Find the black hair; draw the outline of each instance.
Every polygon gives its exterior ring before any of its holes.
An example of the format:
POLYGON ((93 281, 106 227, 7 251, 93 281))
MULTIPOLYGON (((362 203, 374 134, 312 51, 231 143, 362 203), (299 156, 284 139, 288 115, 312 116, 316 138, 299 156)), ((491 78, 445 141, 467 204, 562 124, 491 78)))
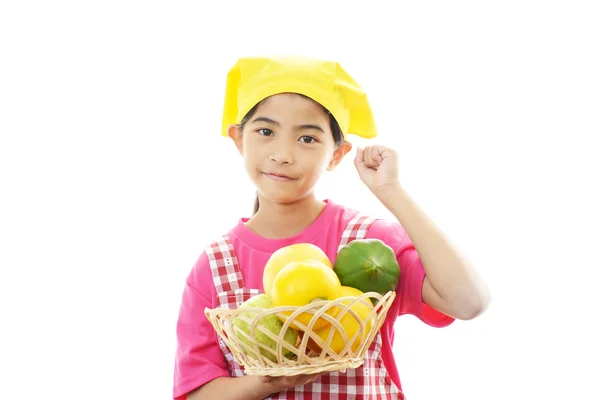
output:
MULTIPOLYGON (((324 111, 328 114, 330 122, 330 127, 334 141, 336 146, 344 142, 344 136, 341 128, 339 124, 331 112, 321 105, 324 111)), ((242 131, 245 125, 248 121, 256 112, 258 108, 265 100, 263 99, 248 111, 248 112, 242 119, 239 126, 239 130, 242 131)), ((257 192, 255 199, 254 205, 253 214, 256 214, 259 208, 259 197, 257 192)), ((314 101, 310 97, 297 93, 293 93, 304 98, 314 101)), ((316 103, 320 105, 320 103, 316 103)))

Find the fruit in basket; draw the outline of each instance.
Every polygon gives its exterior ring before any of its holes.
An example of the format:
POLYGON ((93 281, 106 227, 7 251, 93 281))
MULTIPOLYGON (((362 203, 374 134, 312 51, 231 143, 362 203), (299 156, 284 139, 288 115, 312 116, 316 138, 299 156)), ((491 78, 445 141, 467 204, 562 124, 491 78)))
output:
POLYGON ((400 268, 394 252, 392 248, 379 239, 357 239, 342 247, 338 253, 334 265, 334 270, 339 278, 342 285, 356 288, 363 292, 376 292, 382 295, 389 291, 395 290, 398 284, 400 276, 400 268))
MULTIPOLYGON (((333 300, 338 297, 341 289, 341 284, 333 269, 321 262, 314 260, 294 262, 288 264, 279 272, 274 280, 271 293, 274 307, 287 306, 297 306, 302 307, 319 300, 333 300)), ((307 311, 296 316, 295 320, 307 327, 314 315, 307 311)), ((319 329, 327 326, 330 322, 321 317, 316 320, 312 329, 319 329)), ((336 308, 332 306, 326 313, 335 318, 336 308)), ((290 317, 292 311, 282 313, 290 317)), ((302 329, 299 325, 293 324, 296 328, 302 329)), ((286 320, 282 315, 281 319, 286 320)))
MULTIPOLYGON (((257 328, 259 326, 263 327, 275 335, 279 335, 283 325, 282 321, 274 314, 270 314, 260 319, 255 329, 253 338, 258 342, 276 351, 277 347, 277 342, 257 328)), ((242 334, 236 332, 237 338, 249 346, 249 348, 241 346, 243 351, 250 356, 257 357, 250 339, 250 324, 245 319, 251 321, 260 313, 251 310, 238 313, 232 320, 233 327, 243 331, 248 337, 242 334)), ((252 297, 240 305, 239 310, 257 308, 262 310, 272 308, 273 304, 271 296, 264 294, 259 294, 252 297)), ((297 341, 298 333, 295 329, 290 327, 284 334, 284 340, 291 345, 295 347, 297 341)), ((260 354, 274 362, 278 361, 276 355, 268 350, 259 347, 260 354)), ((283 356, 290 357, 295 354, 282 347, 283 356)))
MULTIPOLYGON (((368 298, 364 298, 356 302, 349 309, 354 311, 363 322, 363 329, 361 333, 361 325, 354 315, 347 311, 342 315, 342 307, 338 312, 340 325, 342 326, 345 337, 349 341, 354 340, 350 347, 353 352, 357 352, 362 341, 369 333, 373 326, 375 315, 368 319, 373 307, 371 302, 368 298), (359 332, 355 339, 353 336, 359 332), (365 305, 365 301, 369 303, 369 305, 365 305)), ((338 355, 347 345, 341 332, 335 326, 331 325, 324 328, 314 331, 326 344, 331 330, 335 330, 329 348, 338 355)), ((358 297, 365 294, 354 287, 342 286, 340 297, 358 297)), ((319 353, 323 350, 314 340, 309 339, 307 345, 309 349, 319 353)), ((346 306, 350 305, 355 300, 345 300, 341 302, 346 306)))
POLYGON ((299 243, 280 248, 271 255, 265 266, 263 274, 263 282, 264 292, 267 294, 271 294, 271 289, 276 276, 288 263, 312 260, 319 261, 331 268, 333 268, 331 262, 325 253, 318 246, 308 243, 299 243))

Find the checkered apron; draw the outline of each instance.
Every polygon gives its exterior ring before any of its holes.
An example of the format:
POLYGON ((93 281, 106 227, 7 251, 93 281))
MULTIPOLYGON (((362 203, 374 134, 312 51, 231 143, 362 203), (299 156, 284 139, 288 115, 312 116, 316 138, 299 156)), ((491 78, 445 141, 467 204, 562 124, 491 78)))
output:
MULTIPOLYGON (((363 365, 355 369, 348 369, 344 372, 332 372, 322 375, 311 383, 271 395, 268 399, 283 399, 290 400, 311 399, 344 400, 357 399, 404 400, 404 396, 392 381, 385 368, 381 355, 382 340, 379 332, 366 354, 363 365)), ((236 308, 254 295, 261 293, 258 289, 245 288, 240 268, 232 244, 226 235, 208 247, 206 251, 211 267, 213 280, 218 296, 218 307, 236 308)), ((370 225, 375 220, 359 214, 349 222, 343 233, 339 245, 339 249, 353 240, 364 238, 370 225)), ((243 369, 237 362, 223 341, 219 338, 219 344, 229 368, 230 376, 239 377, 244 375, 243 369)))

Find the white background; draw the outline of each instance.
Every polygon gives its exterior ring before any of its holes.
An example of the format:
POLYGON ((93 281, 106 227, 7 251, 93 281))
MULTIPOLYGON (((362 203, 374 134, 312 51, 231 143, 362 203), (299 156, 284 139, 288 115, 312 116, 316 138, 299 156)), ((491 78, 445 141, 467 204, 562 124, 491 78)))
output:
MULTIPOLYGON (((50 2, 4 1, 0 7, 0 325, 0 398, 121 399, 167 399, 171 397, 176 319, 185 278, 207 242, 228 229, 251 210, 253 192, 232 143, 219 135, 226 72, 241 55, 297 54, 338 60, 368 92, 381 132, 377 141, 399 150, 402 183, 439 227, 469 256, 491 288, 493 304, 481 318, 442 329, 432 329, 410 316, 398 320, 395 349, 402 381, 408 399, 598 399, 598 299, 597 295, 599 223, 600 45, 600 16, 593 1, 560 1, 282 2, 255 1, 244 2, 156 1, 50 2)), ((390 216, 360 182, 351 162, 350 158, 318 187, 319 194, 377 216, 390 216)))

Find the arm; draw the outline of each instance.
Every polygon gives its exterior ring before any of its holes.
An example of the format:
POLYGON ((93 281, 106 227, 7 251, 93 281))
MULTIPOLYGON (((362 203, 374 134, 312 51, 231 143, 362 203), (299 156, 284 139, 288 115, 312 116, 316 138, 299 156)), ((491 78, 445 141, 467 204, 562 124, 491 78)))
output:
POLYGON ((202 253, 187 279, 182 298, 177 326, 177 345, 174 389, 173 397, 179 400, 184 399, 194 400, 205 399, 214 400, 263 399, 271 394, 296 386, 312 382, 319 375, 304 375, 293 377, 267 377, 247 376, 231 378, 213 327, 204 315, 204 308, 213 306, 210 298, 214 298, 212 277, 206 253, 202 253))
POLYGON ((242 376, 244 377, 234 378, 220 377, 209 382, 188 394, 187 400, 221 399, 224 400, 262 400, 270 394, 262 381, 261 383, 260 377, 250 376, 242 376))
POLYGON ((292 387, 305 385, 315 380, 320 374, 313 375, 302 375, 291 377, 272 377, 246 376, 233 378, 223 377, 215 379, 188 394, 187 400, 210 400, 214 399, 227 400, 261 400, 270 395, 288 389, 292 387))
POLYGON ((487 288, 470 263, 450 242, 402 188, 398 178, 397 155, 395 151, 383 146, 371 146, 358 150, 354 162, 361 179, 372 192, 395 217, 404 228, 414 245, 422 262, 426 276, 423 283, 422 294, 423 300, 427 305, 455 318, 464 320, 474 318, 486 310, 490 300, 490 295, 487 288))
POLYGON ((376 194, 380 201, 396 217, 411 239, 421 259, 426 275, 423 284, 423 301, 430 306, 444 313, 459 319, 472 319, 484 312, 490 302, 490 295, 486 286, 470 263, 451 243, 425 214, 421 209, 399 185, 394 185, 376 194))

